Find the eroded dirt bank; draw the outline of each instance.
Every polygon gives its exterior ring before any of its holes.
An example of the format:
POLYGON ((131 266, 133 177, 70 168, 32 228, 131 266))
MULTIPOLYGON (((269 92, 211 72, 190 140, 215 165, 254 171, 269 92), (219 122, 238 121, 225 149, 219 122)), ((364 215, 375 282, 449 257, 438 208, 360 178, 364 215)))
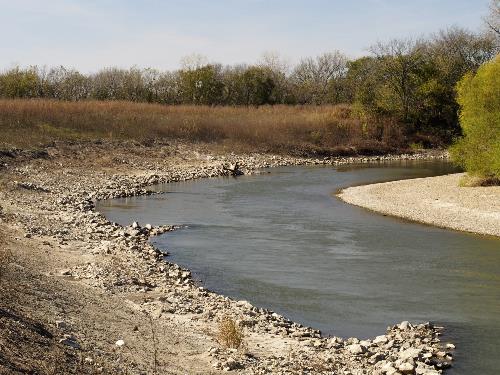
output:
POLYGON ((322 337, 318 331, 295 323, 270 311, 252 306, 248 301, 236 301, 211 292, 193 282, 189 271, 165 260, 162 254, 148 243, 148 237, 175 228, 124 227, 110 222, 94 209, 95 200, 150 193, 144 188, 155 183, 224 175, 237 161, 244 174, 259 168, 293 164, 338 164, 351 162, 399 158, 422 158, 418 155, 376 158, 303 159, 269 155, 229 155, 211 154, 199 147, 176 144, 157 144, 149 147, 138 144, 90 144, 55 145, 34 158, 20 153, 23 157, 15 159, 15 152, 2 158, 0 201, 1 209, 2 260, 0 296, 0 373, 23 373, 31 371, 44 374, 86 373, 167 374, 215 374, 227 371, 249 374, 438 374, 449 365, 453 354, 451 345, 446 346, 439 338, 441 329, 430 324, 413 325, 407 322, 390 327, 385 335, 369 340, 322 337), (223 348, 216 340, 218 323, 223 316, 230 316, 242 325, 245 345, 239 350, 223 348))
POLYGON ((460 180, 465 174, 459 173, 449 175, 390 182, 353 187, 345 189, 339 194, 340 198, 349 203, 370 209, 379 212, 441 227, 487 235, 500 236, 500 186, 476 187, 468 187, 460 186, 460 180))

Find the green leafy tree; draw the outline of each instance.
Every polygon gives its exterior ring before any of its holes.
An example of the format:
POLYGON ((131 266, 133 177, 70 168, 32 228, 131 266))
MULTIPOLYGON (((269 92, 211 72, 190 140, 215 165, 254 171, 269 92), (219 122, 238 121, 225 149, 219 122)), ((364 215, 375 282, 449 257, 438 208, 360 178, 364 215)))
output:
POLYGON ((11 98, 30 98, 37 97, 39 89, 39 78, 35 69, 34 68, 24 69, 24 70, 17 67, 8 71, 0 76, 0 96, 11 98))
POLYGON ((420 47, 424 58, 419 71, 420 83, 415 92, 417 94, 414 119, 420 130, 439 132, 442 138, 449 140, 461 133, 457 115, 459 107, 456 98, 456 89, 458 81, 468 72, 474 72, 484 63, 492 59, 495 55, 495 46, 494 39, 489 35, 472 33, 464 29, 454 27, 440 31, 427 41, 422 41, 420 47))
POLYGON ((460 122, 464 135, 451 149, 451 153, 454 159, 466 169, 469 174, 490 180, 500 182, 500 56, 481 66, 475 75, 468 72, 459 83, 457 87, 458 95, 458 102, 460 106, 460 122))
POLYGON ((419 43, 411 39, 395 40, 386 43, 378 43, 370 48, 371 52, 376 56, 378 68, 382 74, 383 80, 383 84, 379 89, 377 93, 377 106, 389 113, 397 114, 405 123, 410 123, 415 106, 416 98, 416 89, 420 82, 420 70, 423 58, 422 52, 419 43))
POLYGON ((243 74, 242 78, 243 82, 244 98, 246 105, 253 105, 274 104, 272 100, 273 89, 276 87, 270 70, 265 68, 253 66, 248 68, 243 74))
POLYGON ((197 104, 214 105, 222 103, 224 95, 224 84, 222 79, 222 75, 220 71, 220 67, 215 65, 206 65, 193 69, 189 69, 180 71, 180 88, 183 99, 186 103, 193 104, 197 104))

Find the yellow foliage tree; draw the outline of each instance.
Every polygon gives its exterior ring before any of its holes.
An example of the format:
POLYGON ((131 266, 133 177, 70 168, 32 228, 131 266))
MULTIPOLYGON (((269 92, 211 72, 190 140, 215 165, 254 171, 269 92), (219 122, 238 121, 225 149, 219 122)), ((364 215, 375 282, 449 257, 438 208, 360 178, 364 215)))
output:
POLYGON ((479 177, 496 182, 500 182, 500 54, 495 59, 482 65, 475 74, 467 73, 458 84, 457 89, 460 108, 460 122, 464 136, 452 146, 450 151, 454 160, 464 167, 470 175, 479 177))

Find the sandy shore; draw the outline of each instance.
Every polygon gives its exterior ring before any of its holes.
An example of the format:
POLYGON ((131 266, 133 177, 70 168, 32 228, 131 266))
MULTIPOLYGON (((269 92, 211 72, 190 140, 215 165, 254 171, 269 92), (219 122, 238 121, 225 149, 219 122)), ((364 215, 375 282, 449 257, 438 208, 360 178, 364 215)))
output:
POLYGON ((238 163, 243 173, 252 173, 254 169, 293 164, 338 164, 428 157, 416 155, 358 158, 306 159, 269 155, 220 155, 191 145, 167 144, 148 146, 137 144, 52 145, 45 152, 27 153, 18 150, 6 153, 0 164, 0 267, 0 373, 81 374, 107 373, 115 374, 216 374, 229 371, 247 374, 411 374, 436 375, 449 366, 454 350, 439 339, 441 329, 428 324, 410 324, 406 322, 390 327, 386 334, 370 340, 352 338, 324 337, 315 329, 303 326, 273 312, 244 301, 236 301, 207 290, 192 280, 190 271, 170 262, 148 242, 150 236, 176 229, 171 227, 119 226, 95 211, 95 200, 152 193, 146 187, 156 183, 220 176, 228 173, 228 166, 238 163), (229 315, 241 325, 244 335, 244 347, 238 350, 225 348, 217 339, 219 321, 229 315))
POLYGON ((339 194, 340 198, 349 203, 382 213, 441 227, 486 235, 500 236, 500 186, 486 187, 460 187, 459 183, 463 174, 450 174, 452 175, 397 181, 353 187, 345 189, 339 194))

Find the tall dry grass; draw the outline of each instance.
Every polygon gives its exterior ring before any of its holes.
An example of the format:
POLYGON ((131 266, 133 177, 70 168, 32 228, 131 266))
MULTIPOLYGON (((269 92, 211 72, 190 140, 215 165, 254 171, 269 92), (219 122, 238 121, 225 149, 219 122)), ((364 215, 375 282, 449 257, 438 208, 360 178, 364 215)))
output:
POLYGON ((10 146, 25 147, 55 140, 131 139, 141 141, 157 138, 183 140, 189 142, 205 142, 244 147, 248 150, 302 153, 340 153, 355 150, 362 152, 382 152, 402 146, 405 141, 401 127, 395 121, 388 119, 364 118, 356 115, 349 105, 323 106, 287 106, 237 107, 179 106, 113 101, 93 101, 67 102, 48 100, 0 100, 0 147, 10 146))

